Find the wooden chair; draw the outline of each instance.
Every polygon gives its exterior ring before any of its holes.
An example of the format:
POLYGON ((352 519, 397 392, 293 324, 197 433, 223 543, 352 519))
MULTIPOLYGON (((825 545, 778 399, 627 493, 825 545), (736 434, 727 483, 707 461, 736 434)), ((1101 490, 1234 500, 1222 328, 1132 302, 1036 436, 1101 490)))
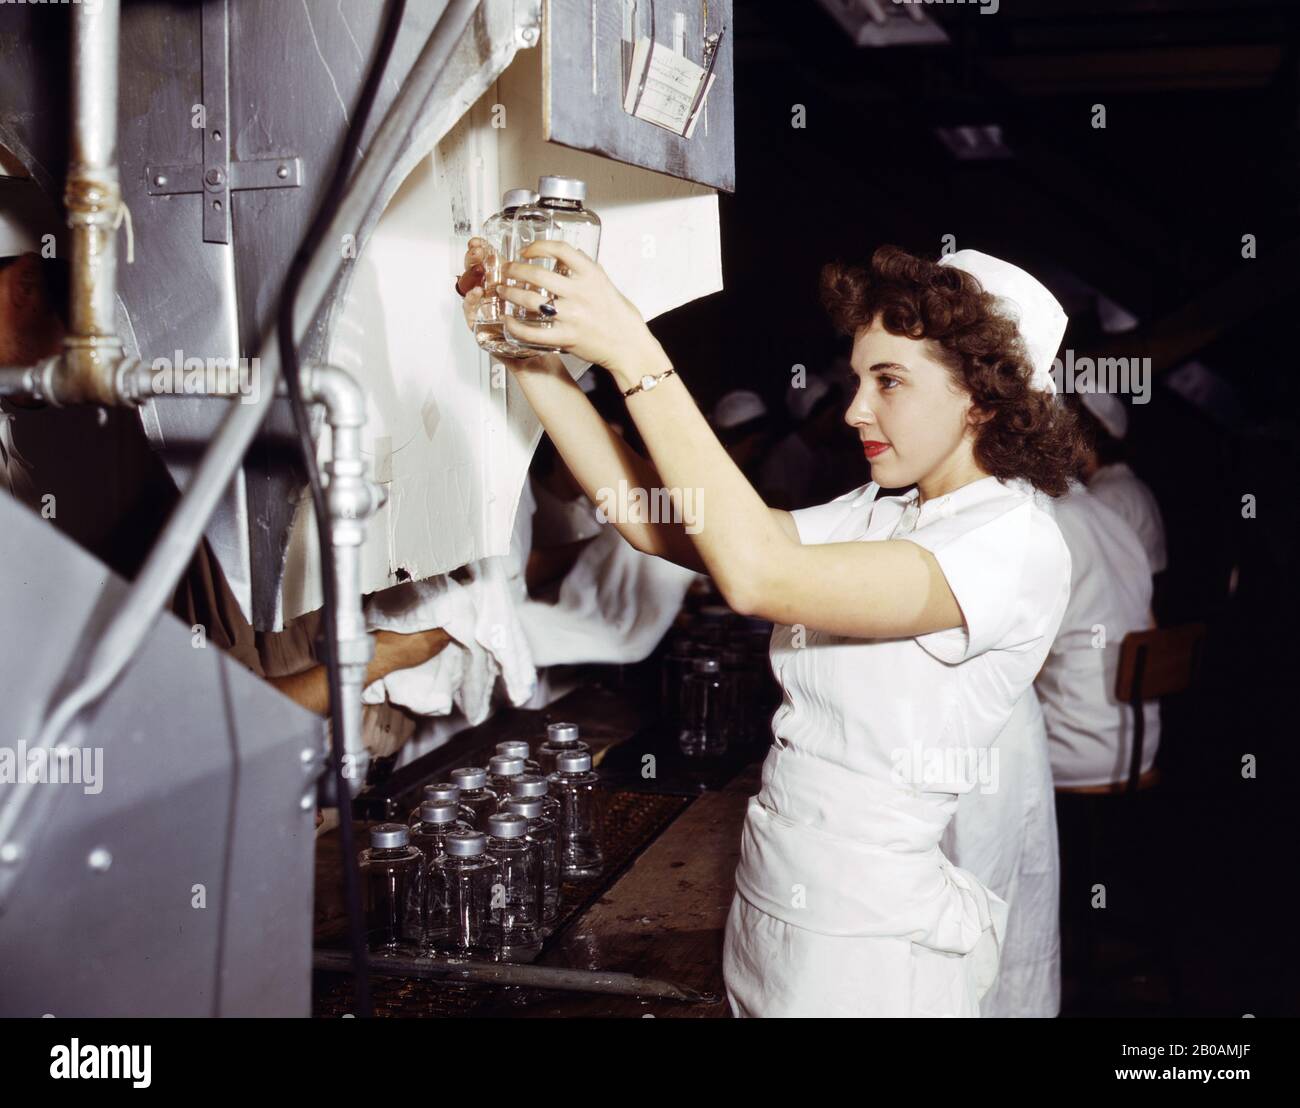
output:
MULTIPOLYGON (((1184 693, 1193 686, 1201 661, 1206 628, 1201 622, 1172 628, 1160 628, 1127 634, 1121 644, 1115 691, 1116 699, 1131 706, 1134 724, 1128 775, 1125 780, 1094 786, 1057 786, 1058 798, 1081 797, 1065 803, 1084 806, 1090 875, 1098 874, 1099 840, 1104 808, 1107 816, 1135 806, 1138 794, 1147 792, 1160 782, 1160 773, 1156 765, 1142 772, 1145 721, 1143 708, 1146 701, 1184 693)), ((1179 994, 1180 982, 1173 944, 1151 944, 1165 963, 1171 996, 1179 994)), ((1094 949, 1091 909, 1085 908, 1081 917, 1085 943, 1084 974, 1085 985, 1091 981, 1094 949)))

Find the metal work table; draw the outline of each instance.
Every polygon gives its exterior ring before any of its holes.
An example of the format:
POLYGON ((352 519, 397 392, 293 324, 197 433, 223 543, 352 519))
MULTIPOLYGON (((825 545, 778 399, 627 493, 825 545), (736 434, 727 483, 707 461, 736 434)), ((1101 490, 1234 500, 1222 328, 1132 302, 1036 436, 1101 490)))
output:
MULTIPOLYGON (((759 791, 758 748, 712 763, 687 763, 673 756, 665 736, 644 721, 654 718, 654 695, 644 684, 616 689, 586 684, 542 711, 508 710, 463 733, 389 781, 390 796, 366 805, 370 818, 405 818, 422 784, 461 764, 481 764, 497 743, 513 737, 539 742, 547 722, 566 719, 579 723, 608 789, 605 872, 598 878, 563 883, 560 917, 532 968, 548 985, 555 971, 600 971, 602 992, 420 977, 420 960, 372 963, 371 992, 376 1016, 641 1017, 728 1017, 721 973, 722 934, 733 893, 741 830, 748 797, 759 791), (651 780, 640 776, 646 753, 655 753, 658 771, 651 780), (635 975, 635 985, 619 975, 635 975)), ((317 846, 316 967, 313 984, 313 1014, 336 1018, 353 1011, 341 902, 337 833, 320 835, 317 846)))

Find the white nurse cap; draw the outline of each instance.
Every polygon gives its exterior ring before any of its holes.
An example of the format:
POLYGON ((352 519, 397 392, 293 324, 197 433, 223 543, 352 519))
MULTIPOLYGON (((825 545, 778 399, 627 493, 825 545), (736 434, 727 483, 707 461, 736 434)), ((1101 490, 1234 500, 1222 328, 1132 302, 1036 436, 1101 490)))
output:
POLYGON ((1102 425, 1108 433, 1116 439, 1123 439, 1127 433, 1128 419, 1125 405, 1113 393, 1103 392, 1079 392, 1079 399, 1082 404, 1102 425))
POLYGON ((1042 283, 1018 266, 975 250, 964 249, 941 258, 938 264, 954 266, 976 277, 985 291, 1009 303, 1007 314, 1015 320, 1027 350, 1033 372, 1031 383, 1035 388, 1055 394, 1056 388, 1051 369, 1066 328, 1068 317, 1055 297, 1042 283))

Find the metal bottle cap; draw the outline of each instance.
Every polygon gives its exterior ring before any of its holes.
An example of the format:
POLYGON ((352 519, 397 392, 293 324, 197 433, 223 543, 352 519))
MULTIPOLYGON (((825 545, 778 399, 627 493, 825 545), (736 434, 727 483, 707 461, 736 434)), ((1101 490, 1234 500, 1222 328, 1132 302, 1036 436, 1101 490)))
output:
POLYGON ((592 767, 591 755, 586 752, 562 752, 556 758, 557 772, 568 773, 589 771, 592 767))
POLYGON ((511 777, 520 775, 524 772, 525 766, 523 758, 503 754, 499 754, 492 757, 489 761, 489 768, 491 773, 498 776, 511 777))
POLYGON ((455 803, 459 800, 460 787, 455 784, 444 782, 424 786, 422 793, 422 802, 455 803))
POLYGON ((494 751, 500 755, 505 755, 527 760, 531 752, 528 742, 521 740, 508 740, 497 744, 494 751))
POLYGON ((517 207, 522 205, 535 203, 538 198, 537 192, 526 188, 517 188, 508 190, 503 194, 502 203, 503 208, 517 207))
POLYGON ((514 798, 509 801, 507 806, 509 813, 515 813, 529 819, 540 817, 543 813, 544 809, 541 797, 529 797, 527 798, 514 798))
POLYGON ((521 774, 513 779, 510 783, 510 794, 512 798, 541 798, 548 795, 549 787, 545 778, 536 774, 521 774))
POLYGON ((579 728, 576 723, 564 722, 558 722, 547 725, 547 741, 553 745, 562 745, 578 741, 579 737, 579 728))
POLYGON ((438 824, 442 824, 454 822, 458 818, 459 810, 455 803, 435 802, 427 801, 420 806, 420 817, 423 822, 438 824))
POLYGON ((537 191, 540 199, 550 198, 576 200, 582 202, 586 197, 586 186, 585 181, 571 177, 546 175, 539 177, 537 191))
POLYGON ((481 788, 486 784, 487 774, 486 770, 480 767, 461 767, 452 770, 449 775, 453 781, 462 791, 481 788))
POLYGON ((381 849, 388 849, 404 847, 409 844, 409 834, 408 829, 405 825, 396 823, 382 823, 373 826, 370 831, 370 843, 372 848, 381 849))
POLYGON ((697 658, 694 663, 694 668, 696 672, 711 673, 717 673, 720 669, 720 663, 716 657, 697 658))
POLYGON ((487 820, 487 833, 498 838, 517 838, 525 836, 527 831, 527 822, 524 816, 511 812, 499 812, 489 816, 487 820))
POLYGON ((444 840, 444 849, 448 855, 465 857, 478 856, 484 854, 486 847, 486 836, 480 831, 457 831, 447 834, 444 840))

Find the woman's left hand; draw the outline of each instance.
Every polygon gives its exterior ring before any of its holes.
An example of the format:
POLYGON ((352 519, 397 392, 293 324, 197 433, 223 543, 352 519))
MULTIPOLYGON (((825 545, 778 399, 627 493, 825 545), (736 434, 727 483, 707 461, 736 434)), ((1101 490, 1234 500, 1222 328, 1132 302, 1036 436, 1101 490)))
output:
POLYGON ((549 326, 538 326, 506 316, 504 327, 512 337, 555 347, 591 363, 606 367, 617 379, 632 378, 660 348, 634 304, 615 287, 599 264, 570 244, 559 240, 538 240, 522 250, 521 258, 552 258, 564 271, 559 273, 524 260, 501 264, 502 281, 497 287, 498 296, 535 313, 553 295, 556 314, 549 326), (530 289, 505 284, 506 277, 531 285, 530 289))

